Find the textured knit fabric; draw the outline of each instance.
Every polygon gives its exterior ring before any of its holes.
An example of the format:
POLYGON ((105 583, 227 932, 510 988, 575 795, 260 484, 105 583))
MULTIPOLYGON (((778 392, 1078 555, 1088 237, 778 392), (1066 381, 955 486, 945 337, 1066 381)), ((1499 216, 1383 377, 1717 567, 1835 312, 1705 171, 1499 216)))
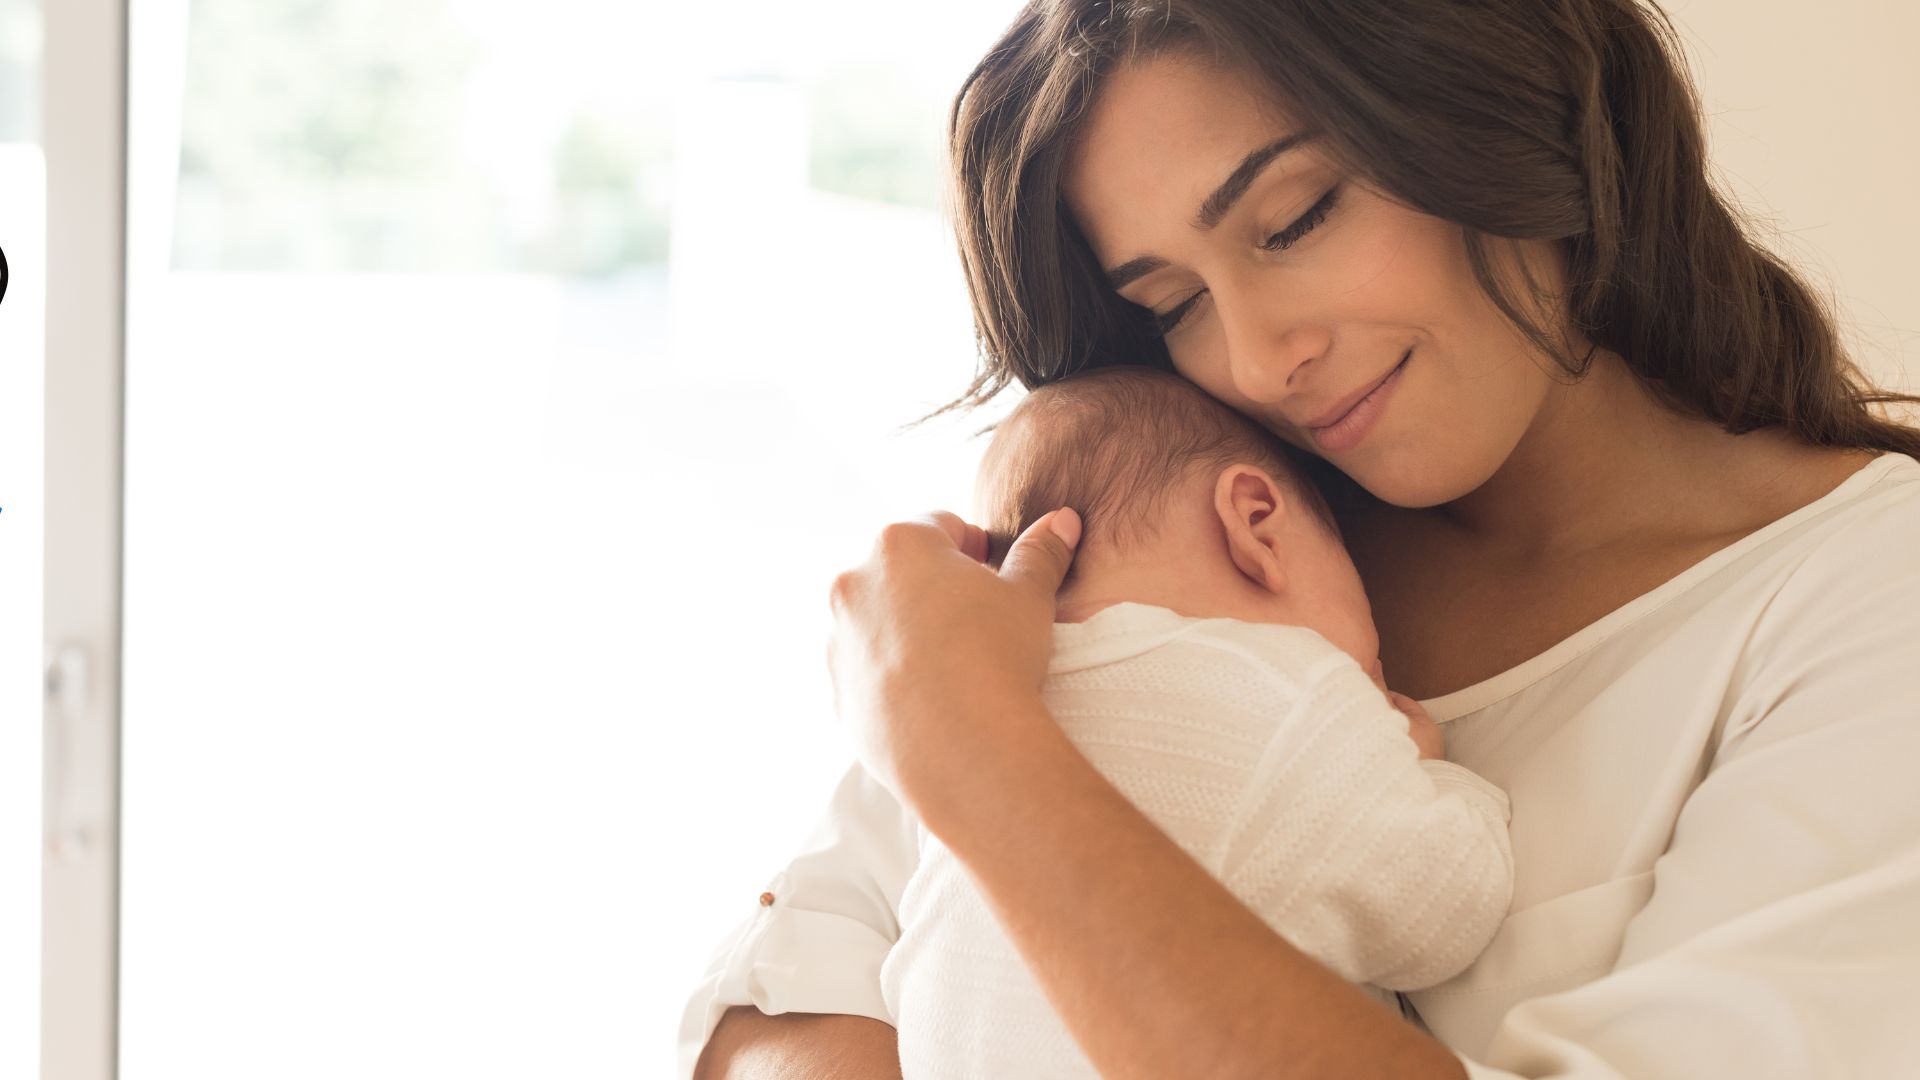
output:
MULTIPOLYGON (((1512 874, 1503 793, 1455 764, 1419 760, 1406 722, 1353 660, 1314 632, 1296 627, 1186 618, 1164 608, 1128 603, 1104 609, 1082 624, 1059 624, 1044 699, 1053 717, 1090 762, 1169 836, 1289 941, 1392 1006, 1391 991, 1431 986, 1466 968, 1506 914, 1512 874)), ((898 1032, 906 1080, 1095 1077, 1096 1073, 1058 1019, 960 863, 937 839, 920 829, 918 864, 899 903, 900 937, 881 969, 881 987, 898 1032)))

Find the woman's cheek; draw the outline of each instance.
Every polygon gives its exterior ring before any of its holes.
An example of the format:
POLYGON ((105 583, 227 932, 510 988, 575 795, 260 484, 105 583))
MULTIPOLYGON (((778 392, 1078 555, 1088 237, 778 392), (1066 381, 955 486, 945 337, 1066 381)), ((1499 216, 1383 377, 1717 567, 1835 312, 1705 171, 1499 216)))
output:
POLYGON ((1176 372, 1217 399, 1237 409, 1248 412, 1253 406, 1241 392, 1234 380, 1222 337, 1209 321, 1209 325, 1202 327, 1189 327, 1175 339, 1168 342, 1169 357, 1176 372))
POLYGON ((1521 355, 1510 353, 1502 360, 1497 343, 1481 341, 1481 351, 1469 357, 1434 349, 1422 394, 1410 395, 1405 418, 1412 435, 1400 449, 1409 469, 1418 472, 1417 494, 1423 505, 1441 504, 1469 493, 1490 479, 1517 447, 1539 410, 1545 376, 1521 355))

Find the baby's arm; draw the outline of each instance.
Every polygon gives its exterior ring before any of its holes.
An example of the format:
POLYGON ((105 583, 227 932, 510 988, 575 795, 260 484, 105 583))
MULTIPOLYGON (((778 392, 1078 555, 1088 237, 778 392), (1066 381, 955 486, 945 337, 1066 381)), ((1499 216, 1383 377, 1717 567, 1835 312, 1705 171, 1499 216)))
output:
POLYGON ((1417 748, 1421 759, 1445 759, 1444 734, 1427 712, 1418 702, 1411 698, 1393 691, 1385 691, 1390 703, 1408 719, 1409 733, 1417 748))
POLYGON ((1352 980, 1404 991, 1435 985, 1465 969, 1489 942, 1506 915, 1513 885, 1507 798, 1498 788, 1461 766, 1425 754, 1440 750, 1437 728, 1414 703, 1418 719, 1393 703, 1354 665, 1327 667, 1304 689, 1263 754, 1219 850, 1218 875, 1247 905, 1290 941, 1352 980))

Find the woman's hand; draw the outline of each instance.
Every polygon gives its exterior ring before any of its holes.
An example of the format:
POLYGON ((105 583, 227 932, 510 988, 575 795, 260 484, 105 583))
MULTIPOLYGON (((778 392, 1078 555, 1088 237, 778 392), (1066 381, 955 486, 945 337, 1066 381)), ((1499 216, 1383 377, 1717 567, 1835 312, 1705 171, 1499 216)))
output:
POLYGON ((866 562, 836 577, 830 595, 835 621, 828 652, 837 712, 850 729, 863 766, 912 809, 944 778, 964 772, 967 754, 992 749, 995 733, 979 728, 1007 716, 1003 709, 972 709, 973 702, 1006 701, 1008 693, 1038 694, 1051 654, 1055 599, 1079 538, 1081 521, 1072 509, 1061 509, 1040 518, 1014 542, 997 573, 986 565, 987 537, 982 530, 945 511, 885 527, 866 562))

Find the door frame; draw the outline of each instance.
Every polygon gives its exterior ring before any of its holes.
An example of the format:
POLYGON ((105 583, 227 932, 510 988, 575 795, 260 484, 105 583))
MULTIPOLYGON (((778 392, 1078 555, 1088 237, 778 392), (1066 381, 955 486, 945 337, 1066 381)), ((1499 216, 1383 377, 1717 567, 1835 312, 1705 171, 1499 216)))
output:
POLYGON ((43 143, 46 165, 44 642, 48 679, 43 714, 42 864, 40 1070, 44 1080, 111 1080, 117 1073, 120 821, 120 745, 127 187, 127 0, 47 0, 43 6, 43 143))

